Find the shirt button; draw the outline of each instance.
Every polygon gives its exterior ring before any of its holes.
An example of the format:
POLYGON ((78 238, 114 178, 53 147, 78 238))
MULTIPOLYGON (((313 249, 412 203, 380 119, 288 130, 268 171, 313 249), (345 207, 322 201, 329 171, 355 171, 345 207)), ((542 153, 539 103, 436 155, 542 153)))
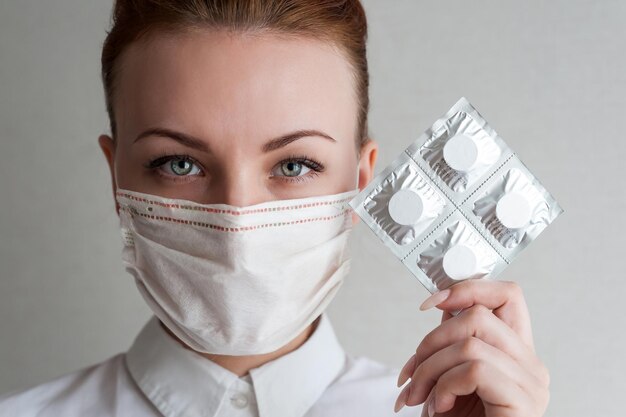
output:
POLYGON ((248 402, 248 400, 245 395, 241 394, 242 393, 238 393, 231 397, 231 402, 235 408, 243 408, 247 406, 248 402))

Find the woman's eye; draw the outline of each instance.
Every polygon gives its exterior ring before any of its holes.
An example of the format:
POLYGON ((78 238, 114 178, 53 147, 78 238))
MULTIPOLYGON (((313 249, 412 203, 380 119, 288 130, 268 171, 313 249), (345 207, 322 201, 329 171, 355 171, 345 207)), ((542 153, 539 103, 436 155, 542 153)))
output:
MULTIPOLYGON (((203 175, 203 172, 199 165, 191 157, 184 155, 167 155, 155 159, 146 164, 146 168, 153 170, 158 174, 171 180, 182 179, 189 179, 190 177, 203 175)), ((277 177, 284 181, 297 182, 311 179, 324 170, 324 166, 320 163, 307 157, 296 157, 294 156, 279 162, 272 171, 272 176, 277 177)))
POLYGON ((148 166, 150 168, 159 170, 170 176, 177 177, 186 177, 200 174, 203 171, 195 164, 193 160, 188 157, 182 156, 166 156, 150 162, 148 166))
POLYGON ((296 177, 303 173, 303 169, 305 170, 304 173, 305 174, 311 170, 311 169, 305 166, 299 161, 284 161, 279 165, 280 171, 284 176, 291 177, 296 177))
POLYGON ((165 168, 169 168, 174 175, 179 176, 195 175, 199 172, 199 168, 194 164, 190 161, 185 159, 173 159, 164 165, 165 168))
POLYGON ((299 182, 312 179, 315 176, 324 170, 324 166, 318 162, 305 156, 295 156, 295 155, 278 163, 272 171, 272 175, 279 178, 284 181, 293 182, 299 182))

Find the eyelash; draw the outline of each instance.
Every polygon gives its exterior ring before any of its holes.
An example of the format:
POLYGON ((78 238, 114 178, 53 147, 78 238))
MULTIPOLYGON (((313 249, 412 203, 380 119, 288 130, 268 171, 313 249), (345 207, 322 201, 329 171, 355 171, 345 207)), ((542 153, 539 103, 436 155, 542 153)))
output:
POLYGON ((293 162, 301 164, 309 168, 311 171, 305 175, 292 177, 284 176, 278 176, 285 181, 293 183, 298 183, 303 181, 307 181, 318 175, 325 170, 325 167, 319 162, 304 155, 295 155, 293 154, 287 157, 289 158, 283 160, 278 163, 278 165, 293 162))
MULTIPOLYGON (((287 182, 296 183, 309 180, 318 175, 325 170, 325 167, 319 162, 305 155, 292 155, 281 161, 277 165, 293 162, 301 164, 309 168, 311 171, 304 175, 291 177, 279 175, 278 177, 287 182)), ((174 178, 174 181, 180 181, 174 176, 168 174, 164 174, 158 171, 159 168, 172 160, 180 160, 194 164, 201 165, 194 159, 187 155, 162 153, 162 154, 152 159, 145 164, 144 167, 157 173, 157 175, 165 176, 169 178, 174 178)), ((188 176, 180 176, 180 178, 184 178, 188 176)))

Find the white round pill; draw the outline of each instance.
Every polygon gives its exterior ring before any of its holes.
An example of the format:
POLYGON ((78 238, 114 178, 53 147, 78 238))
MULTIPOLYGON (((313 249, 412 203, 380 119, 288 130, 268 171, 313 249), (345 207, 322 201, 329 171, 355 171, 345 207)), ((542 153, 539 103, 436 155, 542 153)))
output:
POLYGON ((443 260, 443 267, 444 271, 451 279, 458 280, 466 279, 474 275, 478 269, 478 258, 474 250, 470 246, 459 244, 449 248, 444 255, 443 260))
POLYGON ((498 202, 496 206, 496 215, 499 221, 506 227, 512 229, 521 228, 528 224, 531 219, 531 206, 527 198, 522 193, 513 191, 505 194, 498 202))
POLYGON ((402 189, 395 193, 390 199, 388 205, 388 210, 391 217, 396 223, 403 225, 413 225, 419 221, 423 214, 424 208, 424 204, 419 194, 412 190, 408 189, 402 189))
POLYGON ((457 171, 466 172, 470 171, 476 164, 479 158, 479 149, 477 143, 471 138, 463 134, 457 134, 446 142, 443 149, 443 156, 447 164, 453 169, 457 171))

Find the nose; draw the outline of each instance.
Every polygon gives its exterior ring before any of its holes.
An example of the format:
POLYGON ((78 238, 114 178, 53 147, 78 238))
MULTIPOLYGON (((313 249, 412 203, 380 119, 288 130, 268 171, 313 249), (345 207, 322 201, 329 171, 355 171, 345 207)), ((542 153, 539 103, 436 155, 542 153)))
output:
POLYGON ((259 179, 254 177, 252 173, 240 172, 226 175, 212 184, 210 193, 211 197, 211 203, 218 204, 226 204, 239 207, 245 207, 263 202, 268 198, 262 191, 263 187, 259 179))

